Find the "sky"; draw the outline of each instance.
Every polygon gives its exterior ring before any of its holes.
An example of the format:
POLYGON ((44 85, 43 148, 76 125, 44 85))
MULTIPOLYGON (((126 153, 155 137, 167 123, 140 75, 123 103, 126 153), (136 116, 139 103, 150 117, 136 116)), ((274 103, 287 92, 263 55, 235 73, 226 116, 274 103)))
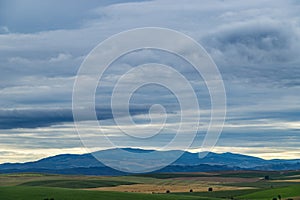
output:
MULTIPOLYGON (((122 0, 85 1, 31 0, 18 1, 14 0, 0 0, 0 163, 30 161, 53 155, 65 153, 85 153, 91 150, 84 147, 74 125, 72 111, 72 94, 74 82, 81 64, 92 49, 110 36, 129 29, 145 27, 163 27, 182 32, 201 44, 217 65, 224 82, 227 99, 227 115, 222 133, 213 151, 241 153, 269 159, 276 158, 300 158, 300 27, 299 2, 295 0, 255 0, 247 2, 228 0, 192 1, 156 0, 152 1, 122 0)), ((103 82, 98 85, 95 98, 97 115, 105 132, 117 146, 156 149, 166 144, 174 137, 180 116, 178 102, 175 95, 165 88, 155 85, 144 86, 133 94, 130 104, 130 112, 135 122, 141 126, 149 123, 148 109, 154 104, 162 104, 169 115, 162 132, 146 141, 142 139, 129 137, 116 128, 109 103, 111 99, 112 89, 121 75, 139 65, 154 62, 172 66, 189 80, 196 92, 202 114, 198 133, 189 151, 196 152, 200 150, 201 142, 205 135, 210 117, 210 97, 204 81, 187 62, 169 53, 157 50, 140 50, 121 57, 103 74, 103 82)), ((80 121, 85 133, 85 137, 97 142, 94 150, 110 148, 101 143, 98 127, 93 126, 92 122, 88 119, 80 121)), ((161 115, 153 114, 154 123, 147 126, 147 130, 128 124, 123 124, 125 128, 142 138, 158 126, 161 115)), ((162 73, 158 69, 147 72, 152 76, 164 78, 176 87, 180 88, 180 84, 176 83, 171 75, 162 73)), ((187 139, 193 129, 188 122, 183 125, 187 139)), ((133 84, 144 77, 137 73, 133 75, 134 81, 127 84, 133 84)), ((174 149, 184 149, 179 143, 174 149)))

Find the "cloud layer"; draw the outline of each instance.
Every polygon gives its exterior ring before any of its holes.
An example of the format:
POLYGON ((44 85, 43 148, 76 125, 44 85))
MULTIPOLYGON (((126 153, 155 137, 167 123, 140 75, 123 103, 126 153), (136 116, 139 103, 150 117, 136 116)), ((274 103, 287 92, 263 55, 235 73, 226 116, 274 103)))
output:
MULTIPOLYGON (((37 149, 49 148, 54 146, 70 152, 81 147, 76 131, 69 128, 72 124, 72 90, 77 71, 87 54, 99 43, 113 34, 132 28, 151 26, 171 28, 187 34, 202 44, 217 64, 224 80, 227 95, 228 115, 223 134, 218 142, 217 151, 230 151, 229 147, 235 146, 234 151, 267 157, 280 157, 285 152, 289 152, 295 157, 300 157, 300 141, 299 134, 300 114, 299 96, 300 80, 300 20, 298 12, 300 5, 294 1, 253 1, 246 3, 231 1, 170 1, 166 0, 146 1, 93 1, 88 4, 83 1, 71 2, 46 1, 42 2, 30 0, 24 2, 8 1, 0 1, 0 122, 1 146, 12 151, 9 155, 2 152, 3 162, 30 159, 29 154, 36 158, 43 157, 35 154, 34 145, 39 146, 37 149), (279 152, 271 152, 272 147, 279 145, 277 141, 282 141, 279 152), (258 146, 270 150, 260 152, 254 151, 258 146), (60 133, 60 143, 56 142, 57 137, 54 133, 60 133), (25 138, 26 143, 17 142, 25 138), (19 159, 13 159, 14 152, 19 159), (37 144, 44 144, 43 148, 37 144), (21 155, 22 150, 27 153, 21 155)), ((191 148, 198 149, 209 121, 210 98, 206 87, 200 75, 185 61, 165 52, 147 50, 147 51, 132 52, 116 61, 107 72, 97 90, 96 101, 98 119, 104 121, 107 129, 122 146, 126 146, 124 138, 115 128, 109 104, 113 86, 123 73, 141 64, 152 62, 157 62, 172 66, 186 77, 192 84, 200 101, 201 123, 199 135, 191 148)), ((174 133, 179 107, 175 97, 170 91, 156 86, 149 86, 138 90, 131 102, 131 113, 137 122, 144 123, 149 121, 148 110, 152 104, 159 103, 165 106, 171 117, 167 124, 168 128, 162 134, 161 141, 168 141, 174 133)), ((147 145, 128 141, 128 145, 140 147, 156 148, 163 144, 157 139, 147 145)), ((89 127, 87 131, 96 131, 98 127, 89 127)), ((168 77, 171 83, 176 85, 172 78, 168 77)), ((156 71, 157 76, 166 75, 156 71)), ((52 148, 52 155, 58 152, 52 148)), ((190 130, 187 125, 186 135, 190 130)), ((91 119, 85 119, 84 123, 91 119)))

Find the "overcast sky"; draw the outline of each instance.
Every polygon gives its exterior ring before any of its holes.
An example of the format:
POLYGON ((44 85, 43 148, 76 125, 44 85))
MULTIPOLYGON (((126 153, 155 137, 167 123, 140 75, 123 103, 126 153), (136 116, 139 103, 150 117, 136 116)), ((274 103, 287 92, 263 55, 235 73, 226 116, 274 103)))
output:
MULTIPOLYGON (((300 3, 295 0, 255 0, 246 2, 227 0, 197 1, 175 1, 171 0, 137 1, 107 0, 99 1, 93 0, 88 3, 83 0, 72 1, 44 0, 46 1, 30 0, 19 1, 13 0, 0 0, 0 163, 26 161, 63 153, 85 153, 86 149, 82 145, 74 126, 72 114, 72 90, 77 71, 84 59, 92 49, 102 41, 114 34, 133 28, 148 27, 161 27, 173 29, 186 34, 200 43, 212 57, 219 69, 224 81, 227 98, 227 116, 223 131, 214 151, 241 153, 266 158, 300 158, 300 3)), ((104 84, 99 86, 96 97, 97 114, 108 135, 118 145, 154 149, 166 144, 171 140, 178 125, 178 103, 174 95, 162 87, 152 86, 142 88, 135 93, 131 103, 131 113, 138 124, 147 123, 149 106, 153 104, 163 104, 170 115, 165 128, 162 133, 146 142, 135 139, 130 140, 116 129, 109 105, 112 89, 119 77, 127 70, 141 64, 156 62, 172 66, 192 82, 204 114, 200 125, 198 134, 190 150, 195 151, 199 150, 209 118, 210 98, 206 87, 200 75, 196 75, 190 65, 173 55, 161 51, 145 50, 137 52, 133 52, 115 62, 104 76, 104 84)), ((92 141, 97 133, 97 127, 93 127, 89 121, 81 121, 92 141)), ((185 124, 185 134, 190 135, 189 124, 185 124)), ((109 148, 100 142, 97 146, 101 149, 109 148)), ((135 126, 126 127, 138 132, 135 126)), ((162 75, 158 70, 153 74, 162 75)), ((172 76, 167 79, 172 83, 172 76)), ((150 132, 155 125, 149 127, 150 132)), ((178 144, 177 149, 183 148, 178 144)))

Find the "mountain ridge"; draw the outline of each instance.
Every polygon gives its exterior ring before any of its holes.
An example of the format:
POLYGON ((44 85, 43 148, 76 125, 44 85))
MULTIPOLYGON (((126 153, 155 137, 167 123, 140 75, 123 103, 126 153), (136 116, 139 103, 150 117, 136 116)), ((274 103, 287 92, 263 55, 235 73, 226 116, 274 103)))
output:
POLYGON ((123 150, 136 153, 131 158, 125 158, 118 154, 120 150, 116 149, 108 149, 86 154, 62 154, 48 157, 35 161, 20 163, 6 163, 0 164, 0 173, 25 172, 42 172, 64 174, 77 174, 100 175, 114 175, 127 174, 106 166, 95 158, 93 155, 100 155, 104 158, 112 162, 118 162, 123 163, 125 162, 140 163, 147 165, 156 163, 159 160, 163 160, 168 158, 176 153, 182 153, 182 156, 171 164, 162 169, 158 170, 158 172, 184 172, 207 171, 230 170, 279 170, 300 169, 300 159, 285 160, 281 159, 277 159, 267 160, 252 156, 228 152, 220 153, 208 152, 205 158, 199 158, 198 153, 193 153, 179 150, 161 151, 156 151, 158 156, 144 161, 144 153, 152 152, 156 150, 150 150, 131 148, 124 148, 123 150))

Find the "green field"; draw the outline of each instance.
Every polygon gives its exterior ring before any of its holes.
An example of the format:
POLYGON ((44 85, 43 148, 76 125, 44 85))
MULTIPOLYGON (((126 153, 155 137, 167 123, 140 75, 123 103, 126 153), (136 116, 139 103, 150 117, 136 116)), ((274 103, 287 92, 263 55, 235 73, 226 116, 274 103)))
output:
POLYGON ((293 197, 297 196, 300 196, 300 184, 286 187, 270 189, 256 192, 240 196, 240 198, 245 199, 255 199, 259 200, 272 199, 269 197, 276 197, 279 195, 283 198, 293 197))
POLYGON ((147 200, 145 199, 154 200, 175 200, 180 199, 185 200, 200 199, 207 200, 210 198, 198 198, 190 196, 180 196, 179 199, 177 195, 169 194, 139 194, 135 193, 113 192, 87 191, 81 190, 69 189, 57 188, 39 187, 17 186, 2 187, 0 189, 0 199, 7 200, 39 200, 49 199, 53 198, 55 200, 100 200, 98 199, 117 200, 125 199, 134 200, 147 200))
POLYGON ((121 185, 125 185, 134 184, 133 182, 117 181, 111 180, 71 180, 65 179, 67 180, 48 180, 36 181, 32 181, 20 184, 20 186, 33 186, 50 187, 69 188, 89 188, 104 187, 108 187, 121 185))
POLYGON ((116 200, 136 200, 140 199, 159 200, 186 200, 190 199, 209 200, 243 199, 252 200, 269 200, 280 195, 284 200, 289 198, 300 200, 300 171, 289 171, 287 172, 221 172, 208 174, 202 173, 174 174, 152 174, 133 176, 79 176, 57 175, 27 173, 21 174, 4 174, 0 175, 0 200, 42 200, 46 199, 63 200, 97 200, 101 199, 116 200), (204 187, 204 191, 196 191, 190 192, 186 189, 180 192, 176 192, 171 189, 170 193, 162 192, 144 193, 142 190, 143 186, 161 186, 165 188, 172 188, 187 186, 195 187, 198 184, 204 187), (119 187, 141 188, 139 193, 127 191, 109 191, 119 187), (205 189, 211 186, 215 189, 211 193, 205 189), (262 180, 266 174, 270 176, 270 180, 262 180), (101 191, 97 189, 102 187, 108 191, 101 191), (233 189, 226 190, 226 187, 233 187, 233 189), (226 182, 227 179, 234 182, 226 182), (91 188, 98 188, 92 191, 91 188))
MULTIPOLYGON (((209 198, 210 197, 222 199, 233 199, 231 198, 238 199, 245 199, 250 200, 248 199, 259 200, 271 200, 279 195, 284 199, 295 197, 299 197, 300 195, 300 184, 297 185, 279 188, 270 189, 266 190, 262 189, 244 190, 230 191, 221 191, 209 193, 210 192, 196 193, 190 194, 188 195, 200 196, 209 198)), ((186 193, 185 193, 181 193, 179 194, 186 195, 186 193)))

